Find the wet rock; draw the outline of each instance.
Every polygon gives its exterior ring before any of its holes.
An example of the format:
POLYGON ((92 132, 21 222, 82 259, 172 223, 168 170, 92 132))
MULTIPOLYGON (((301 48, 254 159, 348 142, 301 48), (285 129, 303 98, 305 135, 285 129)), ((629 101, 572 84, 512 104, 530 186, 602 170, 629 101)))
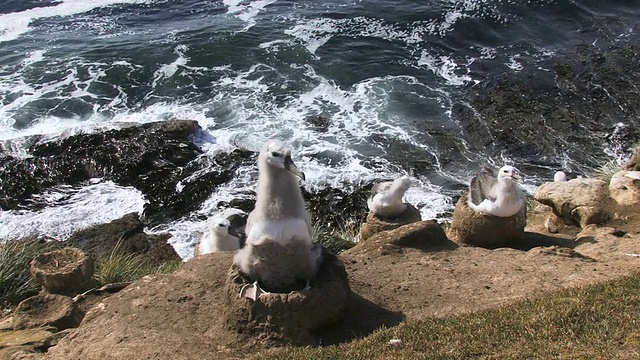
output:
POLYGON ((18 305, 13 314, 13 328, 16 330, 36 328, 44 326, 52 326, 59 330, 77 327, 82 319, 82 314, 72 299, 66 296, 54 294, 42 293, 24 300, 18 305))
POLYGON ((244 161, 249 161, 254 153, 238 150, 212 157, 202 156, 202 152, 191 139, 201 131, 197 121, 175 120, 143 124, 130 125, 116 129, 77 134, 45 142, 43 137, 32 137, 29 141, 28 158, 18 158, 5 154, 0 154, 0 166, 3 182, 0 192, 0 207, 7 209, 34 208, 47 205, 34 203, 30 196, 56 185, 82 185, 92 178, 111 180, 122 186, 132 186, 142 191, 147 201, 143 215, 147 223, 151 225, 178 218, 198 208, 217 186, 230 180, 238 166, 244 161))
POLYGON ((448 237, 453 241, 459 244, 469 245, 487 248, 495 248, 512 245, 521 240, 524 235, 524 229, 526 225, 526 206, 518 213, 510 217, 501 217, 490 215, 486 215, 476 212, 468 206, 467 199, 467 193, 457 201, 453 215, 453 219, 448 232, 448 237))
POLYGON ((78 247, 97 259, 108 257, 117 246, 125 254, 137 254, 142 255, 147 263, 152 266, 158 266, 168 261, 177 261, 181 259, 172 246, 166 242, 171 234, 145 234, 144 226, 137 213, 131 213, 105 224, 96 225, 76 232, 65 242, 71 246, 78 247))
POLYGON ((512 158, 539 159, 543 153, 545 159, 580 159, 581 164, 588 167, 597 167, 600 161, 606 159, 601 140, 594 141, 592 134, 611 134, 605 141, 630 146, 636 143, 640 136, 637 126, 637 115, 640 111, 640 99, 635 85, 640 81, 640 52, 635 44, 620 45, 604 41, 594 45, 585 43, 578 46, 574 54, 539 63, 540 67, 507 73, 503 77, 487 82, 482 86, 469 85, 465 103, 453 105, 452 116, 463 128, 470 151, 497 157, 507 154, 512 158), (628 119, 630 126, 619 127, 620 119, 628 119), (517 134, 509 129, 518 129, 517 134), (468 109, 467 103, 471 105, 472 110, 468 109))
POLYGON ((535 200, 545 205, 550 206, 554 214, 562 219, 567 224, 574 224, 584 228, 587 224, 600 224, 605 222, 610 216, 607 209, 611 206, 612 201, 610 197, 607 183, 601 180, 595 179, 578 178, 563 182, 551 182, 545 183, 539 187, 534 195, 535 200))
POLYGON ((303 195, 308 209, 311 213, 313 217, 323 225, 328 226, 338 226, 353 222, 361 222, 368 212, 366 200, 370 191, 365 187, 359 187, 349 192, 334 188, 327 188, 311 193, 303 188, 303 195))
POLYGON ((234 265, 229 272, 225 288, 227 304, 224 314, 226 326, 231 330, 239 334, 249 345, 272 346, 295 345, 303 346, 308 345, 317 345, 317 340, 313 334, 316 329, 335 323, 342 315, 347 302, 350 291, 344 264, 334 255, 324 251, 324 261, 317 277, 311 284, 311 289, 284 293, 273 293, 261 296, 255 301, 239 296, 240 291, 244 285, 250 284, 250 280, 244 277, 234 265))
POLYGON ((365 241, 372 236, 379 232, 387 230, 391 230, 410 223, 416 222, 421 220, 421 216, 420 211, 408 203, 406 210, 395 218, 382 218, 371 212, 368 213, 366 220, 361 226, 360 231, 360 241, 365 241))
POLYGON ((95 269, 94 264, 94 259, 86 254, 80 249, 72 247, 65 248, 56 250, 38 255, 30 264, 30 270, 31 274, 38 283, 43 286, 46 291, 53 294, 75 294, 87 288, 95 269))
POLYGON ((315 130, 319 132, 326 132, 331 124, 331 123, 330 119, 324 116, 318 115, 314 115, 312 116, 308 116, 305 118, 305 122, 306 122, 315 130))
POLYGON ((612 176, 609 185, 610 196, 620 205, 629 206, 640 204, 640 171, 623 171, 618 172, 612 176))

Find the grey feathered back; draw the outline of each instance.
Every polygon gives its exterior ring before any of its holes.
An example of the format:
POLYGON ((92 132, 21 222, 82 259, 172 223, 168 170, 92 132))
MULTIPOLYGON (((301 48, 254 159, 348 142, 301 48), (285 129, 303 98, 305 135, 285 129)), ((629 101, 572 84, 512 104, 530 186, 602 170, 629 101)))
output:
POLYGON ((469 197, 472 202, 477 205, 481 203, 484 199, 488 199, 495 202, 496 195, 490 192, 493 188, 497 181, 494 170, 486 166, 485 166, 471 179, 469 189, 469 197))

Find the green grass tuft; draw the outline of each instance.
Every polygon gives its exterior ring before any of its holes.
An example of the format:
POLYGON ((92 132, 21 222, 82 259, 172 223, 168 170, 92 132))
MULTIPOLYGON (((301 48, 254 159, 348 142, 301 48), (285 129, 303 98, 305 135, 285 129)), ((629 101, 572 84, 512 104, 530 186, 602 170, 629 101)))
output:
POLYGON ((622 279, 580 288, 563 290, 537 298, 526 300, 510 305, 469 314, 404 323, 396 327, 380 330, 365 338, 341 345, 318 348, 287 348, 262 351, 253 357, 261 359, 444 359, 594 359, 640 358, 640 323, 637 318, 640 313, 640 273, 622 279), (394 346, 388 343, 393 337, 402 340, 402 345, 394 346))
POLYGON ((39 254, 50 251, 58 247, 57 242, 45 242, 33 240, 25 241, 18 240, 5 243, 0 243, 0 305, 5 306, 17 303, 32 295, 36 294, 39 290, 40 286, 32 277, 29 270, 31 261, 39 254))
POLYGON ((131 282, 139 279, 147 275, 167 274, 175 271, 182 265, 182 261, 169 261, 157 266, 153 266, 146 263, 143 256, 139 254, 126 254, 122 249, 122 240, 119 240, 109 256, 98 261, 97 269, 94 275, 97 281, 104 285, 105 284, 123 282, 131 282))
POLYGON ((313 242, 322 244, 326 249, 336 254, 338 254, 353 247, 358 241, 359 235, 359 231, 356 225, 353 224, 340 226, 339 228, 335 229, 320 225, 319 223, 315 223, 313 227, 313 242))

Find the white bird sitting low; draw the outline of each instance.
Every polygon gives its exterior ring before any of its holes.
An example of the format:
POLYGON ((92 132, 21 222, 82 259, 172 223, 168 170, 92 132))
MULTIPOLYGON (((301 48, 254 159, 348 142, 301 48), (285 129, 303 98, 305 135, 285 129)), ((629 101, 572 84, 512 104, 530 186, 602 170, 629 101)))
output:
POLYGON ((411 187, 412 181, 408 176, 403 176, 391 182, 384 182, 374 185, 372 189, 372 193, 367 202, 369 210, 380 217, 395 217, 403 213, 407 209, 407 204, 403 203, 402 199, 406 191, 411 187))
POLYGON ((499 169, 497 179, 493 174, 491 170, 487 168, 483 168, 477 175, 472 178, 469 188, 468 204, 470 208, 477 212, 502 217, 509 217, 515 215, 525 206, 526 202, 525 195, 517 183, 521 179, 517 169, 511 166, 504 166, 499 169))
POLYGON ((242 237, 231 224, 229 220, 223 217, 218 216, 209 220, 208 228, 208 232, 204 234, 199 244, 196 245, 195 255, 204 255, 212 252, 225 251, 235 251, 240 249, 241 242, 240 238, 242 237))
POLYGON ((255 208, 249 215, 246 227, 247 239, 245 247, 238 251, 234 257, 234 263, 240 271, 256 282, 243 288, 240 295, 253 299, 265 293, 260 286, 271 291, 288 291, 301 281, 306 282, 308 288, 310 280, 315 277, 322 259, 322 248, 312 243, 312 229, 310 223, 310 216, 306 209, 297 178, 305 179, 304 173, 296 167, 291 158, 291 150, 286 144, 276 140, 271 140, 265 144, 258 157, 258 166, 259 172, 255 208))

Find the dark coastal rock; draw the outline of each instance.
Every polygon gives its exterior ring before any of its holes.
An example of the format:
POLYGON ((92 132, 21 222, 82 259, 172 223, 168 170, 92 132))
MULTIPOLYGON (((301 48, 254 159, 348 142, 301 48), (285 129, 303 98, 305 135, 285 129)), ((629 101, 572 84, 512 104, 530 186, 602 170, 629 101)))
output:
POLYGON ((461 124, 473 152, 498 157, 504 151, 510 158, 537 159, 543 164, 547 158, 562 158, 580 159, 584 166, 596 168, 607 155, 603 152, 602 141, 628 148, 633 147, 640 137, 638 129, 638 116, 640 105, 636 84, 640 82, 640 51, 637 45, 603 44, 578 46, 575 53, 541 63, 541 67, 550 71, 532 68, 506 74, 482 86, 471 86, 467 87, 469 102, 453 104, 452 117, 461 124), (604 139, 593 141, 592 134, 603 134, 604 139), (624 119, 626 126, 619 127, 620 119, 624 119), (518 129, 517 134, 510 129, 518 129))
POLYGON ((75 294, 84 290, 88 287, 95 269, 94 264, 94 259, 86 254, 80 249, 72 247, 65 248, 56 250, 38 255, 32 261, 30 265, 30 271, 34 279, 48 292, 54 294, 75 294))
POLYGON ((130 213, 119 219, 117 219, 105 224, 96 225, 91 227, 74 233, 66 242, 68 245, 78 247, 93 256, 94 258, 99 259, 109 256, 114 249, 119 246, 121 251, 126 254, 141 254, 149 265, 160 265, 168 261, 178 261, 181 259, 172 246, 166 242, 170 236, 169 234, 160 234, 154 235, 143 233, 144 225, 139 218, 138 214, 134 213, 130 213))
POLYGON ((72 299, 66 296, 54 294, 42 293, 24 300, 17 306, 13 315, 13 326, 14 330, 28 329, 46 326, 52 326, 59 330, 77 327, 80 323, 83 317, 81 312, 72 299))
POLYGON ((349 223, 358 223, 363 221, 368 211, 366 200, 369 195, 370 186, 357 187, 350 192, 334 188, 326 188, 312 193, 303 189, 303 194, 308 208, 311 213, 313 218, 320 222, 323 226, 340 226, 349 223))
POLYGON ((133 186, 144 194, 147 201, 143 215, 146 223, 152 225, 179 218, 198 208, 217 186, 230 180, 235 170, 242 162, 251 160, 253 152, 236 150, 229 154, 221 154, 213 158, 202 156, 202 151, 193 143, 192 138, 201 129, 196 121, 176 120, 133 125, 111 130, 77 134, 47 142, 38 136, 28 139, 30 158, 17 158, 6 154, 0 154, 0 176, 4 179, 0 191, 0 207, 4 209, 37 208, 30 196, 57 185, 82 185, 92 178, 111 180, 122 186, 133 186))
POLYGON ((305 118, 305 122, 306 122, 315 130, 319 132, 326 132, 331 124, 331 122, 329 118, 325 116, 317 115, 311 115, 313 116, 308 116, 305 118))
POLYGON ((317 345, 318 341, 314 335, 314 331, 338 321, 343 314, 351 291, 349 286, 344 264, 334 255, 325 251, 323 263, 316 278, 312 281, 310 289, 285 293, 272 293, 264 295, 255 301, 238 296, 243 286, 252 282, 243 276, 235 266, 230 269, 226 282, 225 291, 227 302, 224 312, 225 323, 229 330, 235 332, 250 345, 269 346, 298 345, 298 346, 317 345))

